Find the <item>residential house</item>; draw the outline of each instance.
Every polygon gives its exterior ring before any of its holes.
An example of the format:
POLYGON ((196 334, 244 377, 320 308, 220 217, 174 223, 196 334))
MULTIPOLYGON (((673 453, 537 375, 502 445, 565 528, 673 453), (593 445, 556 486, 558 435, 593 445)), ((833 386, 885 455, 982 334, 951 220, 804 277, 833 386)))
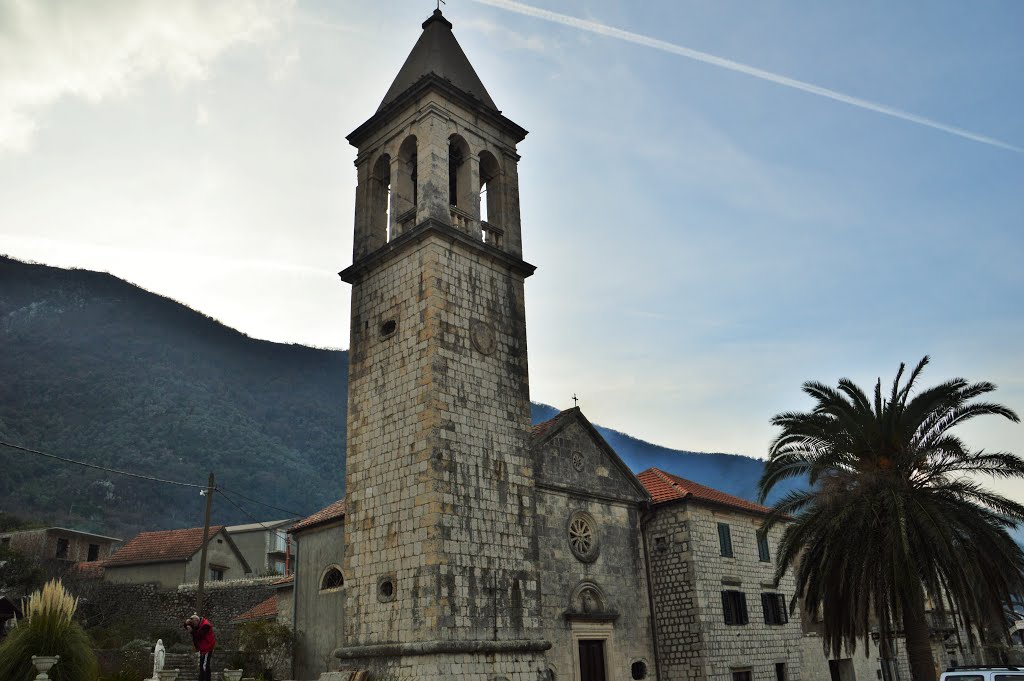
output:
POLYGON ((0 546, 8 547, 43 564, 58 568, 66 567, 78 562, 104 560, 110 556, 121 539, 74 529, 55 527, 0 533, 0 546))
MULTIPOLYGON (((183 529, 141 533, 129 541, 104 563, 104 581, 118 583, 154 583, 163 589, 172 589, 184 583, 193 583, 198 581, 200 570, 203 528, 183 529)), ((207 546, 207 581, 217 581, 241 578, 253 572, 224 526, 211 526, 207 546)))
POLYGON ((225 529, 256 575, 285 574, 289 550, 286 531, 295 521, 295 519, 285 519, 230 526, 225 529))
POLYGON ((644 538, 647 546, 652 579, 657 641, 664 678, 716 681, 789 681, 802 678, 802 632, 798 612, 791 617, 788 608, 796 584, 791 570, 776 583, 775 551, 784 528, 779 524, 767 530, 764 523, 771 509, 651 467, 637 476, 653 498, 654 514, 646 525, 644 538))

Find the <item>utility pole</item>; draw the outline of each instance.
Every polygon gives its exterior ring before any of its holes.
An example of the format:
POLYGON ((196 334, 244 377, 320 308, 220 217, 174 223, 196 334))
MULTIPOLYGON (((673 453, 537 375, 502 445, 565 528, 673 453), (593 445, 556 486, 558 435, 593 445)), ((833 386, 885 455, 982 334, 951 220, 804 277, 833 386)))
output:
POLYGON ((210 472, 208 481, 208 485, 205 492, 206 496, 206 505, 201 554, 200 570, 196 598, 196 613, 204 617, 203 604, 204 590, 207 567, 207 555, 211 517, 213 496, 215 485, 214 473, 210 472))

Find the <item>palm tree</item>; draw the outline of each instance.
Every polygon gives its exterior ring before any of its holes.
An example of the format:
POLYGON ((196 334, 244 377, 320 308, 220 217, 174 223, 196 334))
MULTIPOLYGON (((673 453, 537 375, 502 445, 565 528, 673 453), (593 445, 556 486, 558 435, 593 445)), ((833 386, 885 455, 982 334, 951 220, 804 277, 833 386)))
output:
POLYGON ((929 640, 926 599, 932 598, 940 615, 948 602, 967 631, 986 632, 1024 585, 1024 553, 1006 531, 1024 519, 1024 506, 979 485, 977 476, 1024 477, 1024 461, 1013 454, 972 451, 950 429, 972 418, 992 414, 1018 422, 1016 413, 1004 406, 975 399, 996 389, 992 383, 971 383, 959 378, 910 394, 929 358, 925 356, 902 385, 905 366, 901 364, 889 395, 884 398, 880 378, 872 399, 849 379, 840 379, 837 389, 817 382, 804 383, 803 390, 817 402, 811 412, 783 412, 771 420, 783 430, 771 445, 769 458, 759 484, 761 502, 782 479, 807 476, 810 488, 789 492, 775 506, 769 522, 787 521, 779 549, 778 578, 795 565, 796 587, 791 610, 802 600, 806 612, 822 612, 825 649, 836 656, 870 634, 873 620, 886 642, 901 626, 914 681, 935 681, 935 667, 929 640))

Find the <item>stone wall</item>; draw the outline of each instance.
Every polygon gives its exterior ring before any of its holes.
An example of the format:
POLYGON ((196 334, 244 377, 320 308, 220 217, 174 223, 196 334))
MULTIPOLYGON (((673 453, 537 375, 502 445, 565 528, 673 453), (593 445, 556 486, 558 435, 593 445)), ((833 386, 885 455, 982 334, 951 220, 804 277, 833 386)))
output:
POLYGON ((0 533, 0 541, 6 540, 10 548, 39 561, 60 561, 67 564, 89 560, 89 546, 97 546, 97 556, 95 560, 104 560, 112 554, 114 540, 86 535, 73 531, 67 531, 60 528, 46 528, 42 529, 0 533), (65 540, 66 546, 63 553, 58 556, 58 540, 65 540))
POLYGON ((655 679, 648 590, 640 526, 640 508, 648 497, 632 476, 587 425, 585 418, 576 410, 560 416, 549 432, 533 444, 537 479, 537 528, 541 571, 542 623, 545 638, 553 644, 546 654, 549 669, 557 679, 572 679, 578 672, 578 647, 580 639, 602 640, 609 679, 631 679, 631 667, 637 663, 648 670, 645 679, 655 679), (583 554, 571 544, 574 520, 593 531, 591 552, 583 554))
POLYGON ((655 588, 658 635, 665 679, 706 679, 710 681, 731 681, 733 672, 750 670, 755 679, 776 679, 780 673, 786 681, 801 681, 802 636, 799 614, 793 613, 786 624, 767 624, 760 594, 784 594, 787 611, 795 586, 791 571, 778 586, 774 585, 775 553, 783 528, 777 525, 768 536, 770 560, 762 561, 758 554, 757 535, 763 520, 762 516, 691 502, 659 507, 649 529, 648 544, 655 588), (722 591, 738 591, 745 595, 748 622, 741 625, 726 624, 722 598, 722 591), (730 529, 732 557, 721 556, 718 523, 726 523, 730 529))
MULTIPOLYGON (((159 590, 152 584, 122 584, 93 580, 67 580, 66 587, 79 598, 79 613, 85 627, 114 627, 127 625, 137 632, 140 639, 163 638, 167 647, 176 642, 190 643, 182 626, 182 621, 195 610, 195 585, 185 585, 174 591, 159 590)), ((271 596, 276 590, 269 584, 276 578, 265 578, 208 584, 204 594, 206 617, 213 623, 219 649, 229 649, 233 641, 233 627, 231 620, 271 596)))
POLYGON ((660 671, 665 679, 703 681, 705 677, 705 669, 702 660, 705 639, 702 635, 700 603, 695 590, 694 562, 690 544, 689 522, 685 505, 679 504, 659 507, 647 530, 648 547, 656 612, 656 628, 658 643, 660 671))

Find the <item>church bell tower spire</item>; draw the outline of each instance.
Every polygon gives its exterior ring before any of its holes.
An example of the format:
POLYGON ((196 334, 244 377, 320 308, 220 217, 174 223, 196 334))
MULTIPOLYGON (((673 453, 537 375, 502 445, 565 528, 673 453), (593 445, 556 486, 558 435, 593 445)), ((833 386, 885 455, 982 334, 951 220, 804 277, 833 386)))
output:
POLYGON ((423 31, 374 115, 347 137, 358 150, 353 262, 340 276, 352 286, 346 480, 344 633, 336 657, 395 679, 447 678, 480 681, 539 678, 549 643, 539 638, 540 598, 534 469, 529 452, 530 409, 523 282, 535 269, 522 259, 516 146, 527 132, 500 113, 452 32, 452 25, 438 9, 422 24, 423 31))

